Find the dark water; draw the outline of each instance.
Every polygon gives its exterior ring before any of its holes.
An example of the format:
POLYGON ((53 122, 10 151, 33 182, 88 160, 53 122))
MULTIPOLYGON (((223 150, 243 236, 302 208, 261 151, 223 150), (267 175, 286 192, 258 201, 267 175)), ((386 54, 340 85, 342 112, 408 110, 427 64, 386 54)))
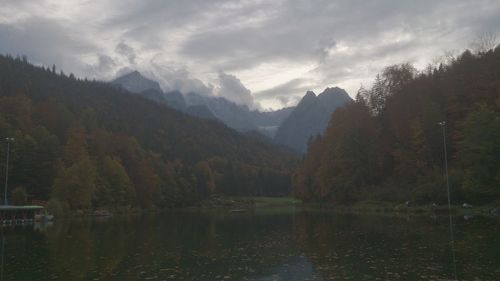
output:
POLYGON ((63 221, 39 230, 32 227, 16 228, 2 228, 2 265, 0 280, 252 280, 454 280, 455 268, 458 280, 500 280, 500 219, 477 217, 467 220, 462 217, 454 217, 456 265, 452 261, 447 217, 434 217, 376 216, 297 211, 274 211, 233 215, 221 214, 176 213, 152 216, 116 217, 105 221, 87 220, 63 221))

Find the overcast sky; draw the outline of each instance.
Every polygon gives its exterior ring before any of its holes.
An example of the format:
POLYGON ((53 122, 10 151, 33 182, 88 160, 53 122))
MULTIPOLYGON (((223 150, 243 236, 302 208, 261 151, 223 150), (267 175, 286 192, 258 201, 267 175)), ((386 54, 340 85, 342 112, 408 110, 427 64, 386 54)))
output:
POLYGON ((101 0, 97 1, 41 0, 0 0, 0 53, 25 54, 34 64, 55 65, 67 73, 72 72, 77 76, 108 80, 128 71, 136 69, 159 81, 165 90, 178 89, 184 92, 195 91, 203 94, 224 96, 236 102, 264 109, 281 107, 294 104, 309 89, 319 93, 327 86, 338 86, 346 89, 352 97, 362 83, 367 86, 384 66, 411 61, 418 69, 437 61, 448 51, 460 51, 470 47, 470 43, 482 33, 496 33, 500 26, 500 0, 418 0, 413 1, 393 0, 348 0, 342 1, 324 0, 214 1, 205 0, 163 1, 101 0))

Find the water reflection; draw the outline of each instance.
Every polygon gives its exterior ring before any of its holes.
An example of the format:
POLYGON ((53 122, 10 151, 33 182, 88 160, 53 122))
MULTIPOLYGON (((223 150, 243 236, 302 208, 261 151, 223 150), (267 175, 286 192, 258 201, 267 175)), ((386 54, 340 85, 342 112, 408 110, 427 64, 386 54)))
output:
MULTIPOLYGON (((84 219, 59 222, 45 228, 2 229, 3 280, 260 280, 448 280, 453 278, 453 269, 449 251, 449 236, 447 218, 363 216, 302 211, 296 212, 249 213, 236 215, 221 214, 174 213, 157 216, 115 217, 107 221, 96 221, 84 219)), ((500 232, 499 221, 477 217, 472 220, 457 219, 455 231, 455 242, 458 276, 460 280, 494 280, 500 273, 500 246, 498 239, 500 232)))
POLYGON ((5 236, 2 236, 1 253, 0 252, 1 257, 0 272, 0 281, 3 281, 4 265, 5 247, 5 236))

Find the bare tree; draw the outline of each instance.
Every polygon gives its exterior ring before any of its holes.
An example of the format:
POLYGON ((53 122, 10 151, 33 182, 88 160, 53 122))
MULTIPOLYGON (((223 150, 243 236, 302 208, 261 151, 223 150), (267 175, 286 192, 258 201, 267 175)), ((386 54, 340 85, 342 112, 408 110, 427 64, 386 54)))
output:
POLYGON ((495 34, 491 32, 484 32, 476 37, 476 38, 471 44, 471 48, 474 54, 481 54, 485 53, 489 50, 494 49, 498 44, 497 38, 496 34, 495 34))

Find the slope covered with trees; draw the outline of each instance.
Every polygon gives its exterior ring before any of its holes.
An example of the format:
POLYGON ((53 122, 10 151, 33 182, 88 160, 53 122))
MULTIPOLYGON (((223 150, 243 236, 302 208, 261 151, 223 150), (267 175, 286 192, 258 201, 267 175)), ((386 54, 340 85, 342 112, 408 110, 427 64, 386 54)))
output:
MULTIPOLYGON (((25 190, 31 199, 51 200, 54 204, 63 208, 82 209, 91 207, 154 206, 162 207, 190 205, 214 193, 233 195, 271 195, 284 194, 290 191, 290 172, 295 160, 285 152, 271 145, 241 135, 218 122, 190 116, 117 88, 106 83, 82 80, 55 70, 33 66, 23 59, 0 56, 0 135, 2 139, 0 150, 2 157, 6 155, 4 137, 15 137, 15 142, 11 146, 11 155, 9 181, 10 189, 25 190)), ((1 161, 0 177, 4 178, 5 162, 1 161)))
POLYGON ((421 203, 442 202, 446 200, 446 187, 444 173, 443 127, 438 122, 445 121, 445 136, 453 200, 457 202, 488 202, 500 199, 500 47, 490 50, 474 53, 467 51, 450 61, 419 73, 409 64, 388 67, 377 77, 371 89, 360 89, 356 101, 335 112, 324 135, 314 140, 307 154, 294 175, 294 194, 307 201, 323 201, 347 204, 362 200, 381 200, 403 202, 408 200, 421 203))

